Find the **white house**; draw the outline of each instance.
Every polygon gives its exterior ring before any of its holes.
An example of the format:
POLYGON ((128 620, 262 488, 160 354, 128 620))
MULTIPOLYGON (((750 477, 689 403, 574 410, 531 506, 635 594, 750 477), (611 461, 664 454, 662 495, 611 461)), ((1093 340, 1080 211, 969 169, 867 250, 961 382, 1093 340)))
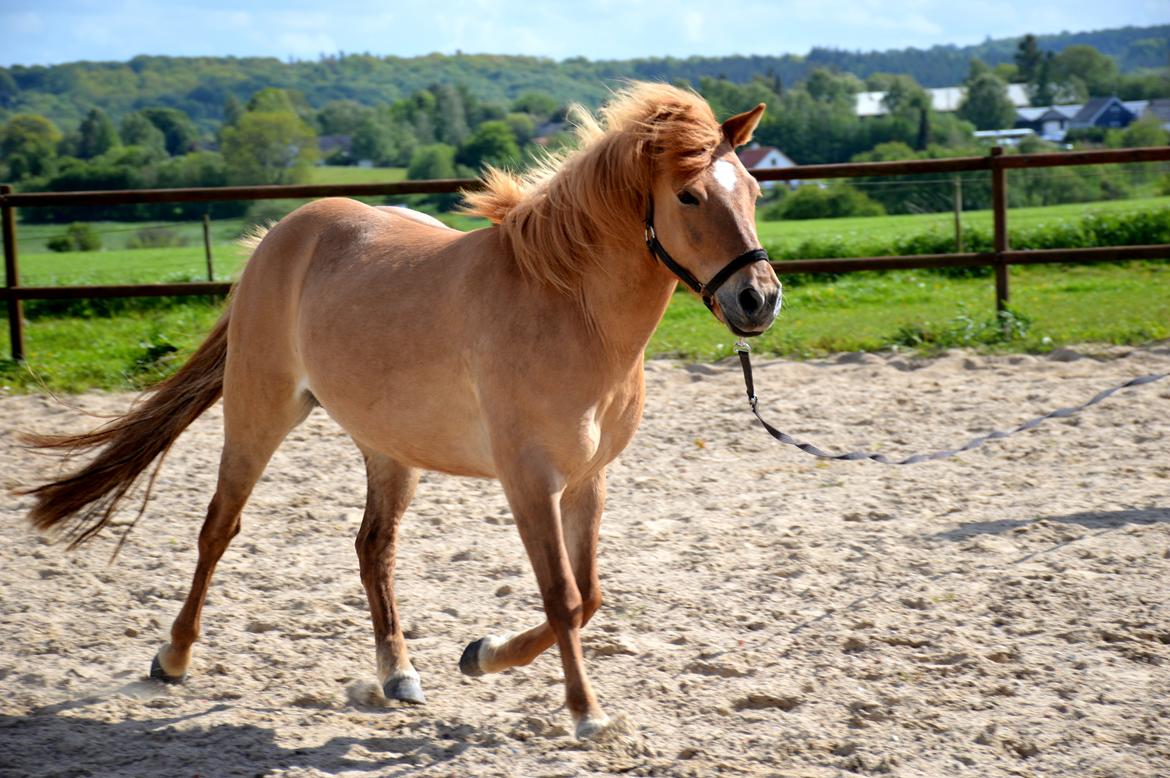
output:
MULTIPOLYGON (((965 94, 965 87, 959 86, 931 88, 925 90, 931 100, 932 109, 937 112, 952 112, 957 111, 965 94)), ((862 117, 882 116, 889 113, 884 104, 884 99, 887 93, 883 91, 856 92, 855 99, 855 111, 857 116, 862 117)), ((1024 84, 1009 84, 1007 90, 1008 97, 1016 108, 1030 105, 1030 101, 1024 84)))
MULTIPOLYGON (((797 164, 776 147, 752 144, 737 151, 741 162, 747 169, 763 169, 767 170, 793 168, 797 164)), ((777 183, 785 183, 790 186, 795 186, 798 182, 794 181, 790 182, 765 181, 760 183, 763 189, 773 189, 777 183)))

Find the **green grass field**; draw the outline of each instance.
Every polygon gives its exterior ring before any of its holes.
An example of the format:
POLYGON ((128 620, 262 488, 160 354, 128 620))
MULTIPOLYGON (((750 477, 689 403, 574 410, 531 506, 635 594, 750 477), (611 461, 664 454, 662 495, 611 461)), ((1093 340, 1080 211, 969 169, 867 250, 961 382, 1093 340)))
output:
MULTIPOLYGON (((930 213, 923 214, 827 219, 758 222, 757 228, 761 242, 776 247, 794 246, 804 241, 813 239, 838 238, 845 242, 891 240, 899 236, 934 230, 953 235, 954 225, 953 213, 930 213)), ((1170 206, 1170 196, 1010 209, 1007 218, 1009 229, 1024 229, 1058 223, 1075 223, 1089 213, 1114 213, 1170 206)), ((978 228, 989 232, 992 228, 992 214, 990 210, 962 212, 961 221, 964 229, 978 228)))
MULTIPOLYGON (((1019 315, 1013 337, 1005 339, 993 318, 993 284, 989 278, 951 278, 928 272, 852 273, 835 280, 789 286, 781 319, 755 346, 758 351, 798 358, 838 351, 876 350, 895 346, 928 350, 959 345, 985 350, 1043 351, 1067 344, 1093 341, 1131 344, 1170 338, 1170 264, 1155 262, 1082 266, 1024 266, 1011 269, 1013 310, 1019 315)), ((130 303, 131 311, 105 316, 36 315, 35 302, 26 330, 27 367, 0 361, 0 383, 20 392, 43 386, 71 392, 93 387, 114 389, 145 385, 172 370, 206 333, 218 314, 218 306, 203 299, 181 302, 130 303)), ((181 225, 199 237, 179 248, 131 250, 113 248, 118 238, 146 225, 106 223, 96 225, 109 248, 99 252, 58 254, 30 249, 61 226, 20 225, 22 276, 24 285, 150 283, 206 277, 200 224, 181 225)), ((647 353, 703 360, 730 355, 733 339, 694 298, 677 294, 647 353)), ((929 229, 951 229, 949 214, 760 223, 760 233, 765 242, 800 241, 824 235, 893 236, 929 229)), ((1170 205, 1168 196, 1140 200, 1012 210, 1009 223, 1023 227, 1059 221, 1075 222, 1085 213, 1170 205)), ((233 244, 243 223, 238 219, 213 223, 216 278, 231 279, 245 261, 244 251, 233 244)), ((988 212, 964 213, 964 222, 987 229, 991 221, 988 212)), ((455 226, 466 229, 482 226, 483 221, 454 217, 455 226)), ((0 334, 0 354, 9 354, 6 323, 0 334)))
POLYGON ((382 167, 364 168, 352 166, 323 166, 312 167, 308 183, 317 184, 380 183, 392 183, 406 180, 406 168, 396 167, 382 167))

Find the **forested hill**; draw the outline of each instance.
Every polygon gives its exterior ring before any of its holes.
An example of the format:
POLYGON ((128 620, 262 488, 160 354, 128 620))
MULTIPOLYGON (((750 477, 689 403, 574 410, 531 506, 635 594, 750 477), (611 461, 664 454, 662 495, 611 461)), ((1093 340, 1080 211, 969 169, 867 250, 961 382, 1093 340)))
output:
MULTIPOLYGON (((202 125, 220 121, 229 95, 243 101, 264 87, 277 87, 301 93, 310 106, 319 107, 331 100, 350 99, 369 105, 388 103, 435 84, 460 85, 481 100, 506 101, 531 90, 546 93, 562 104, 573 100, 596 105, 611 85, 622 77, 696 82, 704 75, 741 83, 763 75, 786 86, 803 80, 813 68, 830 67, 865 77, 877 72, 909 74, 925 87, 959 84, 967 74, 970 60, 975 56, 992 65, 1012 60, 1019 38, 987 40, 981 44, 861 53, 817 47, 805 55, 668 58, 598 61, 575 58, 559 62, 533 57, 455 54, 407 58, 338 54, 315 61, 285 62, 272 58, 207 58, 142 56, 125 63, 79 62, 60 65, 0 68, 0 117, 17 112, 39 113, 64 126, 75 124, 96 105, 115 118, 145 106, 175 107, 202 125)), ((1114 58, 1122 72, 1166 66, 1170 56, 1170 24, 1039 36, 1040 49, 1058 52, 1073 44, 1089 44, 1114 58)))

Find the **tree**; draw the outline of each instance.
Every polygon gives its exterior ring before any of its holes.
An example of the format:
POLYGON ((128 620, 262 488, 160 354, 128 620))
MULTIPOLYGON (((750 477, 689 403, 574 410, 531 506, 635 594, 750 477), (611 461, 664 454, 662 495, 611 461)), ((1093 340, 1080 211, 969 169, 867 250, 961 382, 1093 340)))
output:
POLYGON ((198 134, 190 118, 180 110, 172 108, 153 107, 144 109, 140 113, 163 133, 167 153, 172 156, 184 154, 192 150, 198 139, 198 134))
POLYGON ((898 75, 888 80, 883 103, 892 118, 914 128, 914 147, 918 150, 924 150, 930 141, 930 116, 932 109, 930 95, 910 76, 898 75))
POLYGON ((225 100, 223 108, 223 125, 235 125, 244 113, 243 107, 238 99, 233 95, 229 94, 225 100))
POLYGON ((805 88, 809 95, 818 101, 831 102, 848 102, 852 104, 853 96, 858 92, 863 91, 864 84, 855 76, 849 73, 836 73, 824 68, 815 68, 809 75, 805 83, 805 88))
POLYGON ((0 68, 0 108, 10 108, 14 106, 18 97, 21 89, 7 69, 0 68))
POLYGON ((1120 145, 1127 148, 1161 146, 1170 143, 1170 134, 1162 126, 1161 120, 1154 116, 1147 116, 1129 125, 1130 126, 1120 132, 1120 145))
POLYGON ((462 93, 456 88, 446 85, 441 85, 430 88, 435 98, 434 126, 439 140, 449 145, 458 146, 464 142, 470 133, 467 121, 466 107, 462 93))
POLYGON ((60 131, 52 122, 37 114, 16 114, 10 118, 0 133, 0 153, 8 169, 8 176, 15 181, 34 176, 46 175, 52 172, 57 155, 57 146, 62 138, 60 131))
POLYGON ((507 122, 495 120, 482 123, 459 151, 458 161, 475 169, 479 169, 486 165, 500 167, 513 164, 518 160, 520 153, 512 130, 507 122))
POLYGON ((1116 91, 1118 79, 1118 70, 1115 60, 1089 45, 1074 45, 1068 47, 1055 56, 1054 63, 1058 80, 1071 83, 1078 96, 1086 98, 1111 95, 1116 91))
POLYGON ((528 143, 533 137, 535 133, 536 125, 532 115, 525 113, 510 113, 506 115, 505 120, 512 132, 518 145, 522 146, 528 143))
POLYGON ((530 90, 522 93, 512 102, 511 111, 528 114, 538 121, 546 121, 558 110, 558 104, 556 99, 546 93, 530 90))
POLYGON ((120 136, 123 144, 127 146, 136 146, 156 152, 158 156, 164 156, 166 152, 166 140, 161 130, 139 112, 124 115, 120 129, 120 136))
POLYGON ((295 183, 304 178, 308 167, 317 157, 316 135, 311 128, 294 113, 269 111, 249 112, 243 115, 236 125, 224 129, 222 136, 222 153, 231 181, 241 184, 278 184, 295 183))
POLYGON ((79 134, 77 156, 84 159, 89 159, 101 155, 115 146, 119 145, 119 137, 111 120, 100 108, 94 108, 87 115, 79 127, 79 134))
POLYGON ((456 177, 455 158, 455 149, 448 145, 439 143, 418 147, 412 156, 407 172, 407 178, 411 180, 428 180, 450 178, 456 177))
POLYGON ((1035 83, 1031 98, 1031 105, 1036 106, 1048 106, 1053 104, 1055 100, 1054 71, 1054 53, 1049 50, 1045 55, 1036 72, 1035 83))
POLYGON ((1035 83, 1038 78, 1040 69, 1044 56, 1038 47, 1036 37, 1030 33, 1025 35, 1018 45, 1014 58, 1017 69, 1017 76, 1020 81, 1026 83, 1035 83))
POLYGON ((960 118, 970 121, 979 130, 1011 128, 1016 122, 1016 110, 1007 93, 1007 85, 993 73, 988 71, 976 76, 967 86, 967 90, 958 110, 960 118))
POLYGON ((322 135, 355 135, 362 125, 373 118, 373 110, 353 100, 345 100, 333 100, 325 104, 318 113, 317 122, 322 135))

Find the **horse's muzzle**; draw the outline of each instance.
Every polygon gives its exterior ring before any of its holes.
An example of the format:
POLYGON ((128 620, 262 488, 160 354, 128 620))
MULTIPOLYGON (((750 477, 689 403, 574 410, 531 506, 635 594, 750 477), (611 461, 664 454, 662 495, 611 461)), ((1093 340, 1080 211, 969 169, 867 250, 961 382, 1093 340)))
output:
POLYGON ((732 332, 738 335, 751 337, 762 334, 772 325, 781 307, 782 301, 782 292, 780 282, 762 285, 746 280, 739 284, 727 284, 717 292, 715 296, 726 324, 732 332))

